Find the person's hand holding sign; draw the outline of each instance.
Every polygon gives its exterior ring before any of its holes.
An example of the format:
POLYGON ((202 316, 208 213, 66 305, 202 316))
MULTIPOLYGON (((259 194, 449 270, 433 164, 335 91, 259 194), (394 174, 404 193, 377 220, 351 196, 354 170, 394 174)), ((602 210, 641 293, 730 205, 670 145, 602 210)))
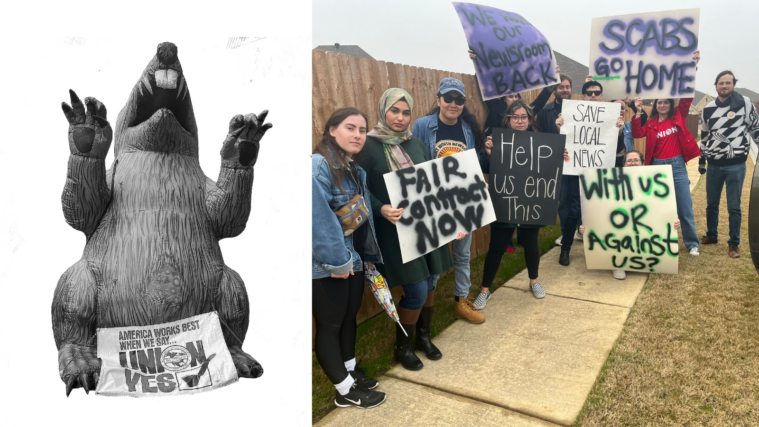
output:
POLYGON ((492 138, 491 136, 488 136, 486 141, 485 144, 485 151, 488 156, 490 156, 493 147, 492 138))
POLYGON ((636 118, 638 118, 640 117, 643 110, 642 108, 643 106, 643 102, 641 98, 636 98, 635 100, 636 114, 636 118))
POLYGON ((402 216, 404 209, 394 209, 390 204, 382 205, 381 212, 382 216, 392 223, 392 224, 396 224, 396 221, 400 220, 402 216))
POLYGON ((564 120, 560 113, 559 116, 556 121, 555 123, 557 127, 558 130, 560 130, 564 123, 564 120))

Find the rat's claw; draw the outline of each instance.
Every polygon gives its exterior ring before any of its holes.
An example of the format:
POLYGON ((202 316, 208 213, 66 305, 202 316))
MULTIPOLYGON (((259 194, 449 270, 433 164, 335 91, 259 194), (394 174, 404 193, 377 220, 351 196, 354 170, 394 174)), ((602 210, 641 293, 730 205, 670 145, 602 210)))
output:
POLYGON ((86 373, 82 373, 81 375, 80 373, 79 380, 80 384, 84 389, 87 395, 88 394, 89 394, 90 389, 89 388, 88 380, 88 376, 86 373))
MULTIPOLYGON (((269 112, 268 110, 264 110, 257 116, 257 120, 256 125, 259 127, 261 127, 264 123, 267 116, 269 112)), ((255 119, 255 114, 254 117, 255 119)))
POLYGON ((72 376, 67 380, 66 385, 66 395, 68 398, 75 384, 76 380, 76 378, 72 376))
POLYGON ((230 121, 229 125, 229 129, 228 133, 230 133, 243 127, 245 123, 244 122, 244 118, 243 116, 238 114, 233 117, 230 121))

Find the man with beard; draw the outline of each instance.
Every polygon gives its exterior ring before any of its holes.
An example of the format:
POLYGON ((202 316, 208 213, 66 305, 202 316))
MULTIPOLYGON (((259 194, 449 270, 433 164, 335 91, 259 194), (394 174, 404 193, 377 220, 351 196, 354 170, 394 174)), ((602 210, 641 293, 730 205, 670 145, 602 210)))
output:
POLYGON ((719 206, 723 185, 725 185, 729 218, 728 256, 732 258, 739 258, 738 246, 740 241, 741 207, 741 194, 746 171, 746 161, 749 151, 749 143, 752 136, 755 141, 759 138, 759 117, 754 106, 748 98, 734 91, 737 80, 731 71, 727 70, 718 74, 715 81, 718 97, 705 107, 702 114, 701 155, 699 162, 699 172, 706 175, 706 189, 707 205, 706 210, 707 228, 706 235, 700 239, 700 244, 717 244, 718 238, 719 206))

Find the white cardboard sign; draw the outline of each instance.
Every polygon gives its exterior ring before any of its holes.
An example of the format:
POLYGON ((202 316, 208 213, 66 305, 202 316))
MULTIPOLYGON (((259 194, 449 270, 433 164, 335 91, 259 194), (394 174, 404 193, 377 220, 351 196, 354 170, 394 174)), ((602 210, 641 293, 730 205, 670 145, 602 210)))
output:
POLYGON ((620 103, 586 101, 563 99, 562 114, 565 123, 561 128, 560 133, 566 136, 566 148, 570 159, 564 163, 563 175, 578 175, 579 170, 585 168, 610 168, 615 167, 616 153, 619 130, 616 126, 621 110, 620 103))
POLYGON ((402 219, 396 223, 400 244, 403 262, 408 262, 428 253, 454 240, 460 232, 470 233, 496 220, 492 202, 474 149, 418 164, 408 168, 385 174, 384 177, 391 203, 394 208, 404 208, 402 219))
POLYGON ((225 386, 238 380, 236 368, 224 340, 217 312, 212 312, 168 323, 144 326, 109 328, 97 328, 97 355, 102 361, 99 381, 96 390, 97 394, 117 396, 144 397, 190 394, 206 391, 225 386))
POLYGON ((583 240, 587 268, 606 270, 620 269, 637 272, 678 274, 678 232, 674 228, 677 213, 674 183, 671 165, 658 165, 607 169, 583 170, 579 174, 583 224, 586 228, 583 240))
POLYGON ((692 59, 694 51, 698 49, 698 40, 700 8, 686 9, 595 18, 591 22, 590 73, 603 84, 605 99, 623 99, 627 95, 631 99, 638 97, 646 99, 665 98, 693 98, 695 94, 696 63, 692 59))

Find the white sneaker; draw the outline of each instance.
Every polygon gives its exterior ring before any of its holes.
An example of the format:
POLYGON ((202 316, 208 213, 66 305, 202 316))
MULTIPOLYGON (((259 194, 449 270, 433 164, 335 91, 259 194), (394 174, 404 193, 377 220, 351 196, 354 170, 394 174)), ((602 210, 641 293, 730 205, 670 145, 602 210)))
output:
POLYGON ((583 235, 579 233, 579 230, 575 232, 574 239, 582 241, 583 239, 583 235))
POLYGON ((485 308, 486 304, 492 296, 492 293, 488 293, 480 292, 480 293, 476 299, 473 303, 474 306, 476 310, 481 310, 485 308))
POLYGON ((561 246, 562 244, 562 237, 564 236, 560 235, 556 240, 555 242, 556 246, 561 246))
POLYGON ((623 270, 614 270, 613 269, 612 274, 615 279, 621 280, 625 280, 626 278, 626 272, 623 270))
POLYGON ((694 247, 694 248, 690 250, 690 255, 695 256, 699 256, 699 249, 698 247, 694 247))

